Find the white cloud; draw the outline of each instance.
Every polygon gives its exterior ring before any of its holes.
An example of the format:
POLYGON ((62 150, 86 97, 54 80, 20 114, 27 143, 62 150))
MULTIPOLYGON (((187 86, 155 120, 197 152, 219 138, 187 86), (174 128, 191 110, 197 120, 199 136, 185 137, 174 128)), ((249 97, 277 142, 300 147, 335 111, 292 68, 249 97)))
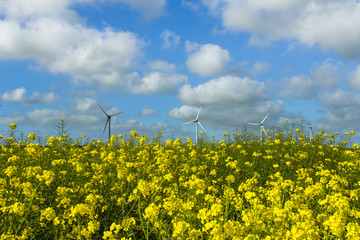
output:
POLYGON ((189 55, 186 64, 190 71, 197 74, 201 76, 211 76, 218 75, 222 73, 226 70, 227 65, 231 60, 229 52, 217 45, 211 44, 206 44, 200 46, 199 50, 189 55))
POLYGON ((92 98, 88 98, 84 97, 86 98, 76 98, 74 102, 75 104, 75 109, 76 111, 81 113, 86 112, 90 112, 94 110, 99 108, 97 104, 98 104, 96 100, 92 98))
POLYGON ((264 83, 255 81, 248 78, 241 78, 233 76, 223 76, 192 88, 190 85, 186 85, 181 88, 179 92, 179 99, 186 104, 178 108, 173 109, 168 113, 171 117, 185 121, 189 121, 194 119, 200 106, 204 106, 201 115, 202 124, 211 124, 214 128, 229 129, 241 128, 249 122, 257 121, 257 119, 262 118, 269 112, 272 116, 268 123, 271 126, 276 125, 282 111, 282 101, 272 101, 266 91, 264 83))
POLYGON ((216 15, 220 15, 221 11, 220 11, 224 6, 225 1, 221 0, 201 0, 201 1, 204 5, 208 7, 212 14, 216 15))
POLYGON ((2 116, 0 118, 0 124, 8 125, 10 123, 15 123, 17 124, 22 123, 26 123, 26 119, 22 114, 18 112, 15 112, 10 115, 2 116))
POLYGON ((166 72, 171 72, 175 71, 175 65, 173 64, 171 64, 165 61, 158 60, 156 61, 152 61, 148 63, 149 67, 153 69, 154 70, 166 72))
POLYGON ((211 80, 203 84, 201 84, 193 88, 189 85, 183 86, 179 91, 179 98, 185 103, 191 105, 207 105, 211 104, 220 105, 241 105, 248 104, 254 102, 261 101, 268 98, 264 83, 258 82, 254 80, 247 78, 241 78, 233 76, 224 76, 219 78, 211 80))
POLYGON ((340 80, 337 71, 337 67, 330 64, 326 63, 315 68, 309 75, 300 75, 287 78, 283 79, 280 85, 279 94, 283 97, 287 97, 309 99, 314 97, 318 94, 319 90, 329 89, 333 89, 340 80))
POLYGON ((162 15, 166 12, 165 10, 166 4, 166 0, 153 0, 151 1, 147 0, 114 0, 128 5, 133 8, 142 13, 142 14, 146 19, 150 19, 161 16, 162 15))
POLYGON ((188 53, 199 49, 201 45, 195 42, 191 42, 187 40, 185 42, 185 49, 187 53, 188 51, 188 53))
POLYGON ((155 110, 151 109, 144 108, 143 110, 142 108, 141 115, 146 116, 150 116, 155 114, 157 112, 155 110))
POLYGON ((272 39, 261 36, 256 35, 255 37, 255 35, 251 35, 249 39, 248 38, 248 42, 251 46, 252 45, 260 47, 270 47, 272 44, 272 39))
POLYGON ((87 126, 86 129, 89 129, 93 125, 97 125, 101 124, 103 119, 100 114, 98 115, 90 114, 87 112, 77 112, 68 110, 46 109, 36 109, 26 113, 26 116, 24 118, 24 123, 29 124, 40 126, 56 126, 56 123, 63 118, 64 118, 68 125, 75 126, 85 129, 85 126, 87 126))
POLYGON ((162 48, 164 49, 175 48, 179 45, 180 41, 180 36, 172 32, 167 29, 160 34, 160 36, 163 41, 163 43, 162 48))
POLYGON ((58 0, 54 1, 42 0, 34 0, 30 1, 24 0, 0 0, 0 15, 4 15, 8 18, 6 19, 22 22, 32 19, 40 18, 44 17, 59 18, 78 21, 79 19, 76 13, 69 9, 67 6, 80 3, 88 1, 89 2, 93 0, 58 0))
POLYGON ((255 62, 251 69, 250 68, 250 73, 255 76, 261 74, 265 72, 270 69, 270 64, 266 62, 255 62))
POLYGON ((49 104, 54 102, 57 98, 53 92, 47 93, 43 93, 33 92, 30 97, 26 96, 26 89, 23 87, 7 92, 4 93, 0 96, 3 101, 13 102, 18 103, 25 106, 28 106, 36 104, 49 104))
POLYGON ((198 107, 188 106, 189 105, 184 105, 179 108, 175 108, 170 111, 169 114, 171 117, 179 119, 190 118, 195 118, 197 113, 198 113, 199 109, 198 107))
MULTIPOLYGON (((254 122, 261 121, 269 112, 270 114, 265 125, 269 128, 272 126, 278 126, 280 117, 283 116, 282 103, 273 101, 259 101, 259 102, 243 106, 231 107, 231 106, 224 108, 223 106, 209 105, 203 107, 199 117, 201 122, 205 128, 210 125, 215 128, 232 131, 236 129, 241 129, 242 127, 250 122, 254 122)), ((199 107, 196 107, 188 105, 182 105, 181 107, 172 109, 169 113, 170 116, 176 119, 180 119, 184 122, 190 121, 194 119, 198 113, 199 107)), ((254 130, 258 130, 256 127, 254 130)))
POLYGON ((17 102, 21 101, 25 98, 25 94, 26 90, 24 87, 20 87, 22 88, 19 88, 9 92, 5 92, 2 96, 2 100, 6 101, 10 101, 17 102))
MULTIPOLYGON (((70 75, 75 83, 98 86, 102 88, 107 88, 116 86, 120 86, 129 78, 133 75, 132 70, 136 65, 138 59, 142 57, 141 49, 145 46, 144 42, 136 37, 136 35, 130 32, 118 31, 108 28, 100 31, 96 29, 87 27, 82 21, 74 21, 65 17, 57 17, 58 15, 51 16, 54 5, 44 3, 45 11, 40 7, 26 12, 12 13, 12 9, 17 7, 22 8, 23 1, 6 1, 6 5, 1 7, 4 17, 0 22, 0 59, 3 60, 32 60, 36 62, 38 66, 50 72, 70 75)), ((58 1, 63 4, 57 8, 60 12, 65 14, 70 12, 74 16, 78 16, 70 8, 72 4, 80 2, 58 1)), ((44 1, 37 0, 35 5, 42 3, 44 1)))
POLYGON ((322 93, 319 97, 319 102, 324 105, 332 107, 354 106, 355 106, 360 104, 360 95, 355 95, 353 94, 340 89, 334 91, 330 92, 326 92, 322 93))
POLYGON ((294 39, 311 47, 317 44, 324 48, 333 48, 344 57, 349 58, 360 57, 360 52, 359 42, 360 38, 360 28, 357 26, 360 21, 360 2, 355 0, 331 1, 305 0, 291 0, 287 1, 275 0, 266 1, 256 0, 245 0, 241 1, 227 0, 204 0, 203 3, 213 12, 221 17, 225 28, 232 31, 246 31, 251 33, 256 38, 263 37, 270 40, 281 39, 294 39))
POLYGON ((52 109, 36 109, 32 111, 27 113, 26 116, 29 122, 30 122, 39 126, 43 125, 46 126, 53 124, 54 126, 60 119, 64 118, 68 119, 69 115, 64 111, 52 109))
POLYGON ((328 112, 323 118, 322 123, 325 127, 329 128, 330 127, 338 130, 343 129, 354 130, 358 128, 358 124, 360 120, 360 108, 358 107, 360 104, 360 95, 350 92, 339 89, 334 91, 322 93, 319 97, 319 102, 327 108, 328 112))
POLYGON ((302 25, 298 24, 301 27, 297 33, 297 37, 303 42, 311 46, 317 43, 326 48, 333 48, 345 57, 351 58, 360 56, 359 39, 360 41, 360 30, 356 23, 360 22, 360 2, 354 0, 334 1, 314 1, 308 6, 307 16, 301 22, 302 25))
POLYGON ((195 12, 199 10, 200 9, 200 5, 199 4, 192 1, 184 0, 181 1, 182 6, 188 7, 189 8, 193 11, 195 12))
POLYGON ((355 88, 359 90, 360 90, 360 64, 359 64, 356 69, 353 73, 351 73, 349 81, 350 85, 355 88))
POLYGON ((303 98, 308 99, 316 96, 317 92, 317 88, 315 86, 314 82, 310 77, 306 76, 295 76, 293 77, 284 79, 281 84, 282 88, 279 90, 279 94, 283 97, 303 98))
POLYGON ((124 32, 119 32, 115 33, 109 29, 102 33, 95 32, 90 40, 82 43, 82 45, 74 49, 69 49, 60 59, 56 59, 50 66, 50 71, 57 73, 66 73, 72 75, 77 82, 84 82, 88 84, 95 83, 99 85, 112 86, 120 86, 123 82, 120 77, 123 75, 135 65, 135 60, 139 53, 139 49, 141 44, 132 33, 124 32))
POLYGON ((172 74, 157 72, 152 72, 145 75, 141 80, 131 82, 129 87, 128 85, 126 90, 132 93, 141 94, 163 93, 167 92, 172 91, 179 86, 179 85, 188 81, 187 77, 184 75, 176 74, 172 74))
POLYGON ((35 126, 53 126, 55 127, 58 121, 60 121, 63 117, 69 126, 76 126, 77 128, 89 130, 90 129, 97 125, 101 126, 106 120, 103 114, 99 108, 98 114, 94 114, 94 110, 87 110, 89 111, 82 110, 76 111, 79 109, 71 110, 62 110, 46 108, 47 109, 35 109, 26 113, 27 114, 21 115, 19 114, 11 116, 5 116, 0 119, 0 123, 6 123, 9 119, 19 124, 23 124, 35 126))
POLYGON ((337 72, 338 70, 336 66, 326 63, 313 70, 310 76, 313 80, 317 86, 322 88, 325 89, 330 89, 336 86, 336 85, 340 80, 337 72))

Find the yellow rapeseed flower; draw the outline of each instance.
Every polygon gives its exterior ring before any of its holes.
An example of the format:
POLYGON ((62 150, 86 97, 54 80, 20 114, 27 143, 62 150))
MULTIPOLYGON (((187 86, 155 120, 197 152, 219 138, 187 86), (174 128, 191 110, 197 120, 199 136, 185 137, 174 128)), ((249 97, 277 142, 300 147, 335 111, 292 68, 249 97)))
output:
POLYGON ((41 213, 40 220, 44 220, 44 219, 48 221, 51 221, 55 219, 56 215, 55 210, 53 208, 49 207, 43 210, 41 210, 41 213))
POLYGON ((145 214, 143 215, 145 219, 149 219, 151 223, 152 222, 153 223, 157 221, 159 213, 160 213, 160 207, 156 205, 153 203, 151 203, 145 210, 145 214))
POLYGON ((31 140, 36 140, 36 135, 34 133, 31 133, 26 137, 31 140))
POLYGON ((179 237, 181 238, 190 227, 190 224, 184 221, 177 221, 179 222, 174 222, 173 225, 173 233, 172 235, 174 238, 179 237))

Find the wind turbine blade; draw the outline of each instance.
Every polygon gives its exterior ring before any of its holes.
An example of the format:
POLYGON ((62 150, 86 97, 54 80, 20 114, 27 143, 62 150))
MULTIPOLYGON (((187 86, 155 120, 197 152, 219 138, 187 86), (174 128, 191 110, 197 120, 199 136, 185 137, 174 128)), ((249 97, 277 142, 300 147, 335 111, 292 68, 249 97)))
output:
POLYGON ((108 116, 109 116, 105 111, 100 105, 99 103, 98 105, 107 117, 108 116))
POLYGON ((268 116, 269 114, 269 112, 261 122, 262 125, 268 116))
POLYGON ((197 115, 195 120, 198 120, 202 107, 200 107, 200 108, 197 115))
POLYGON ((198 123, 202 129, 206 132, 206 130, 198 120, 198 123))
POLYGON ((122 113, 124 112, 120 112, 112 114, 109 116, 114 116, 122 113))
POLYGON ((250 125, 254 125, 259 126, 261 124, 257 123, 247 123, 250 125))
POLYGON ((103 132, 104 133, 106 129, 107 125, 110 120, 110 118, 108 118, 105 125, 103 132))

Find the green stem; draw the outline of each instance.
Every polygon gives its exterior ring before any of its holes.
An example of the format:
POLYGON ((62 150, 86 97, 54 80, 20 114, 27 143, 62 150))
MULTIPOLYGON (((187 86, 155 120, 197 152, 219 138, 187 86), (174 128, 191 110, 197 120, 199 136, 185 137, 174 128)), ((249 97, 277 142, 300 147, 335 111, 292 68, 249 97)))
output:
MULTIPOLYGON (((25 222, 28 215, 30 211, 26 211, 26 213, 18 227, 15 233, 15 235, 17 235, 23 224, 25 222)), ((35 197, 36 193, 42 182, 40 182, 36 188, 35 187, 34 193, 30 201, 29 206, 29 210, 31 210, 32 204, 35 197)))
POLYGON ((140 199, 141 201, 141 196, 139 196, 138 206, 138 210, 139 216, 141 223, 141 227, 145 235, 146 240, 150 239, 148 237, 148 229, 145 231, 144 225, 141 214, 141 204, 140 199))

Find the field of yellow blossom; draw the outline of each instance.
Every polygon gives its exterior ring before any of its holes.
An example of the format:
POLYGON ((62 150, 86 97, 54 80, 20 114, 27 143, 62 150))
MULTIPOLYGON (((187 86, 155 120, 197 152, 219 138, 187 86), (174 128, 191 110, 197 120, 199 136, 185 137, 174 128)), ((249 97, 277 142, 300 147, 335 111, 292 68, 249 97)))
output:
MULTIPOLYGON (((131 138, 125 140, 120 136, 114 136, 106 143, 95 141, 83 146, 68 141, 67 137, 48 137, 46 144, 35 143, 36 136, 32 133, 25 139, 16 142, 13 137, 0 136, 2 143, 0 147, 0 239, 220 239, 360 239, 360 150, 356 143, 351 149, 346 147, 346 141, 337 145, 333 143, 335 135, 320 132, 312 142, 297 129, 292 132, 276 132, 264 143, 228 138, 217 143, 203 141, 197 146, 189 139, 183 143, 180 139, 163 141, 149 140, 147 136, 138 136, 136 132, 131 132, 131 138)), ((16 124, 9 127, 15 130, 16 124)), ((354 135, 353 131, 345 136, 354 135)))

